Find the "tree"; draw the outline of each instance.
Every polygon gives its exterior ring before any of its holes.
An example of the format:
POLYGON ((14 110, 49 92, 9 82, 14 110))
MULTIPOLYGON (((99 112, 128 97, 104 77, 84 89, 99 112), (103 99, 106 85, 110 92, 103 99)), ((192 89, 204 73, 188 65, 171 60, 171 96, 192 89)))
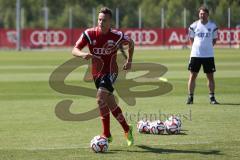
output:
POLYGON ((227 27, 228 22, 228 18, 227 14, 228 16, 227 10, 228 12, 229 3, 228 5, 228 0, 221 0, 219 3, 219 4, 216 8, 215 14, 212 14, 212 16, 214 20, 215 22, 216 20, 217 25, 223 27, 227 27))
POLYGON ((160 27, 161 25, 161 5, 160 1, 156 0, 147 0, 143 1, 140 7, 142 8, 143 14, 143 27, 148 27, 146 28, 155 27, 160 27))
MULTIPOLYGON (((97 12, 102 6, 107 6, 113 10, 113 22, 115 19, 115 8, 119 8, 120 27, 138 27, 138 8, 141 7, 142 11, 142 26, 147 28, 152 27, 161 27, 161 8, 164 8, 165 12, 165 27, 183 27, 183 11, 185 7, 187 11, 187 25, 198 19, 197 9, 205 2, 210 11, 210 19, 213 19, 217 23, 219 27, 227 27, 227 15, 228 7, 231 7, 231 26, 235 26, 240 23, 240 0, 165 0, 130 0, 126 1, 120 0, 103 0, 99 1, 95 0, 60 0, 56 1, 50 0, 46 0, 49 11, 49 28, 59 28, 68 27, 69 19, 69 8, 72 8, 74 27, 92 27, 92 8, 96 8, 97 12)), ((43 15, 44 0, 21 0, 21 6, 25 11, 25 27, 30 28, 44 28, 44 13, 43 15)), ((15 21, 16 0, 0 0, 0 27, 9 28, 15 28, 15 21)))
POLYGON ((2 27, 11 28, 15 28, 15 20, 16 22, 15 17, 16 17, 15 12, 15 4, 16 4, 15 0, 10 0, 6 1, 4 0, 0 0, 0 24, 2 27))
POLYGON ((236 2, 238 1, 234 1, 234 3, 233 1, 230 7, 231 9, 231 27, 236 27, 234 26, 240 25, 240 16, 239 15, 240 11, 240 7, 239 7, 240 5, 240 1, 236 2))
POLYGON ((166 19, 166 27, 173 27, 171 26, 178 27, 182 27, 183 25, 182 20, 183 22, 183 14, 184 6, 182 5, 182 1, 180 0, 177 1, 173 0, 169 0, 168 5, 167 3, 166 19))

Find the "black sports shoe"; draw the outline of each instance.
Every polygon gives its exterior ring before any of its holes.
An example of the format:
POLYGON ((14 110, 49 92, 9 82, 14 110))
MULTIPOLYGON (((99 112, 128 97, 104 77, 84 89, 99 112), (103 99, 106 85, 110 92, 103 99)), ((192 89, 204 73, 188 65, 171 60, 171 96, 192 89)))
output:
POLYGON ((220 104, 216 101, 215 97, 211 97, 210 100, 210 104, 220 104))
POLYGON ((187 100, 186 104, 193 104, 193 97, 189 96, 187 100))

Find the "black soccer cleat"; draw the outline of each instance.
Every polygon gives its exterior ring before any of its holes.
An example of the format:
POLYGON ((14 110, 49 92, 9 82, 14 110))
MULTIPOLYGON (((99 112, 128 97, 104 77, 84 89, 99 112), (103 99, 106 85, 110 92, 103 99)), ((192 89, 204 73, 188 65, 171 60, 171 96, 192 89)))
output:
POLYGON ((193 104, 193 97, 188 97, 186 104, 193 104))
POLYGON ((216 101, 215 97, 211 97, 210 100, 210 104, 218 104, 220 103, 216 101))

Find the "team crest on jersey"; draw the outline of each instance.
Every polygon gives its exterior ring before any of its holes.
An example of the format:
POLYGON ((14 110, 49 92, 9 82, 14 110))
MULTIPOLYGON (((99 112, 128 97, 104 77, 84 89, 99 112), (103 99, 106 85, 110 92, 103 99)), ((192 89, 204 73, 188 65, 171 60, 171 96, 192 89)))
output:
POLYGON ((208 31, 211 32, 211 28, 208 28, 208 31))

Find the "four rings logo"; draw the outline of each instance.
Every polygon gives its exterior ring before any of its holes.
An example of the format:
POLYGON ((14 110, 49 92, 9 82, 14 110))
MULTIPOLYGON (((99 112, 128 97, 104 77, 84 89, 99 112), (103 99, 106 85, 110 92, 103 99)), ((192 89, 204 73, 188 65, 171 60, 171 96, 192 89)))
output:
POLYGON ((97 47, 93 48, 93 50, 94 54, 99 55, 108 55, 117 51, 118 47, 117 49, 118 46, 111 40, 110 40, 102 47, 104 48, 95 48, 97 47))
POLYGON ((239 44, 240 42, 240 32, 239 28, 238 30, 229 30, 223 29, 225 30, 219 30, 218 33, 219 39, 217 43, 228 44, 230 43, 235 44, 239 44))
POLYGON ((93 50, 94 54, 99 55, 107 55, 112 53, 112 52, 105 48, 93 48, 93 50))
POLYGON ((33 45, 62 45, 66 42, 67 38, 67 36, 65 32, 61 31, 35 31, 31 33, 30 40, 33 45))
POLYGON ((138 45, 139 44, 148 45, 156 43, 158 40, 158 35, 156 31, 152 30, 138 30, 132 31, 134 30, 129 30, 124 33, 129 36, 134 42, 134 43, 138 45))

